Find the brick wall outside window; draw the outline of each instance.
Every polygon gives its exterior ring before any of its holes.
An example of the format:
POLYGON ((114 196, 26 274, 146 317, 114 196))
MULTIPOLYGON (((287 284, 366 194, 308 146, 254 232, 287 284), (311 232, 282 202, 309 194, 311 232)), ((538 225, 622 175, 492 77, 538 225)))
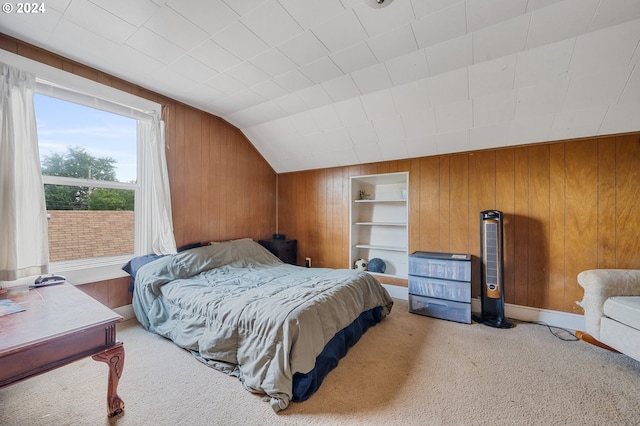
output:
POLYGON ((51 210, 46 212, 51 216, 48 222, 50 262, 130 254, 134 252, 134 211, 87 211, 51 210))

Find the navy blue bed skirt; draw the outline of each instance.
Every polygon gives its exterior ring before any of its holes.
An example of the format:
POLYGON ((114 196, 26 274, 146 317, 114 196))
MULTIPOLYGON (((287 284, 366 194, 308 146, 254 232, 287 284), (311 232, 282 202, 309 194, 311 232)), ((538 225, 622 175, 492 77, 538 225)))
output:
POLYGON ((349 348, 353 346, 370 327, 375 325, 382 320, 382 307, 377 307, 360 314, 351 324, 340 331, 328 342, 322 352, 316 359, 315 367, 307 373, 295 373, 293 379, 293 402, 301 402, 307 400, 320 386, 323 380, 330 371, 337 366, 339 360, 346 355, 349 348))

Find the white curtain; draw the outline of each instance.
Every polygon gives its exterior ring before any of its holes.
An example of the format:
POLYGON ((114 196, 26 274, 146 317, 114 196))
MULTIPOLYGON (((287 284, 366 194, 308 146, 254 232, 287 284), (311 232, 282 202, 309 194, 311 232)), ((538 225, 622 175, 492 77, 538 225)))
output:
POLYGON ((41 173, 35 114, 33 99, 35 91, 35 75, 26 72, 0 62, 0 281, 10 281, 29 276, 48 273, 48 240, 46 206, 41 173))
POLYGON ((141 214, 144 219, 137 222, 143 224, 136 229, 136 253, 145 254, 149 253, 162 254, 171 254, 176 253, 176 245, 173 231, 170 190, 166 163, 165 146, 164 123, 160 118, 159 113, 156 113, 151 120, 138 120, 139 159, 139 182, 141 182, 141 198, 136 200, 135 215, 141 214))

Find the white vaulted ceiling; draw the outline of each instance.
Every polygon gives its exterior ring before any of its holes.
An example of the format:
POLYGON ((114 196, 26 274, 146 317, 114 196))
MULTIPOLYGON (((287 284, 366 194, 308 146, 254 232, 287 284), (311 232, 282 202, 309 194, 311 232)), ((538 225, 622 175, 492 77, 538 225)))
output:
POLYGON ((640 130, 640 0, 394 0, 384 8, 372 8, 362 0, 48 0, 44 14, 1 14, 0 32, 44 48, 221 117, 239 128, 278 173, 329 167, 640 130))

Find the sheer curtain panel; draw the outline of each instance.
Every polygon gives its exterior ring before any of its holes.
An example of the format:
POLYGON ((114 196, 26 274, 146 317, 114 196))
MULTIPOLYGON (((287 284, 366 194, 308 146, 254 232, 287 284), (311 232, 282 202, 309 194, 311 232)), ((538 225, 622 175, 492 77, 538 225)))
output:
POLYGON ((31 74, 9 65, 0 62, 0 281, 11 281, 33 275, 48 273, 48 243, 46 206, 41 173, 35 114, 33 100, 35 89, 35 75, 31 74))
POLYGON ((176 254, 176 245, 173 230, 172 220, 171 199, 165 151, 164 123, 156 112, 150 120, 138 120, 139 160, 139 179, 143 196, 136 200, 136 214, 141 214, 144 220, 138 221, 141 225, 136 228, 136 253, 141 254, 153 253, 158 254, 176 254))

